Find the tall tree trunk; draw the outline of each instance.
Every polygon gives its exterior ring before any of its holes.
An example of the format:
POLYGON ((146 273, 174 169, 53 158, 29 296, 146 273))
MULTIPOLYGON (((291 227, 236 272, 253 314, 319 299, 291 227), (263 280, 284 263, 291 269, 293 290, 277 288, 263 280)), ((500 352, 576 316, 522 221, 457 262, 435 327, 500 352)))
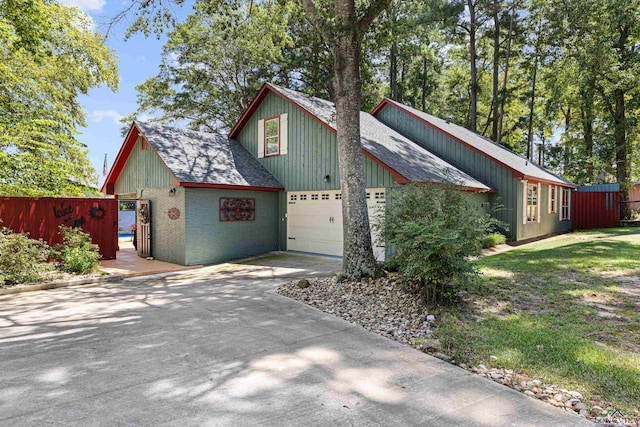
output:
POLYGON ((468 31, 469 35, 470 70, 470 86, 469 90, 470 98, 469 121, 469 129, 476 133, 477 129, 477 92, 478 88, 476 58, 476 33, 477 29, 475 3, 471 0, 467 0, 467 4, 469 9, 469 16, 470 22, 468 31))
POLYGON ((614 130, 616 153, 616 177, 620 187, 620 199, 621 203, 620 210, 621 219, 627 219, 631 217, 630 203, 626 203, 629 199, 629 185, 631 181, 631 165, 629 145, 627 142, 626 133, 625 104, 625 92, 618 88, 615 92, 615 126, 614 130))
POLYGON ((571 118, 571 105, 568 105, 566 111, 562 111, 565 118, 564 132, 563 137, 564 142, 563 163, 563 174, 567 174, 568 169, 571 159, 570 132, 572 123, 571 118))
POLYGON ((534 110, 535 106, 536 86, 537 75, 539 59, 537 52, 534 62, 534 67, 532 77, 532 84, 530 102, 529 109, 528 124, 527 145, 527 149, 526 153, 528 159, 532 159, 533 151, 533 130, 534 110))
MULTIPOLYGON (((626 90, 622 88, 618 88, 614 91, 615 99, 614 124, 614 133, 616 157, 616 177, 620 187, 620 213, 621 219, 629 219, 631 216, 631 206, 628 202, 629 198, 629 186, 631 182, 631 143, 627 139, 626 131, 627 127, 625 112, 625 98, 626 90)), ((622 68, 629 72, 628 66, 630 60, 627 45, 630 35, 630 31, 628 26, 624 26, 619 29, 619 37, 615 47, 622 68)))
POLYGON ((338 158, 342 195, 343 227, 343 276, 358 279, 376 274, 377 264, 373 254, 367 206, 363 156, 360 135, 360 119, 361 97, 360 60, 362 38, 373 21, 382 11, 389 7, 391 0, 371 0, 358 20, 355 8, 355 0, 334 0, 334 23, 328 23, 315 0, 301 0, 308 19, 330 45, 334 58, 334 79, 338 152, 338 158))
POLYGON ((492 129, 491 134, 491 138, 493 141, 497 141, 498 133, 498 105, 499 83, 499 71, 500 49, 500 31, 499 0, 494 0, 493 11, 494 28, 493 41, 493 66, 492 81, 491 120, 492 129))
POLYGON ((400 80, 399 84, 398 85, 398 98, 399 102, 405 102, 405 77, 406 65, 406 61, 403 60, 401 63, 400 80))
POLYGON ((428 79, 427 74, 427 59, 426 54, 423 58, 423 76, 422 81, 421 102, 421 109, 422 111, 426 111, 426 101, 427 83, 428 79))
POLYGON ((594 121, 595 119, 593 109, 593 86, 588 85, 581 90, 582 104, 581 113, 584 144, 585 152, 587 163, 586 172, 587 178, 587 182, 593 183, 595 178, 594 168, 593 147, 594 149, 593 131, 594 121))
POLYGON ((511 50, 511 46, 516 7, 516 1, 514 0, 512 6, 512 10, 510 20, 509 29, 507 37, 507 44, 505 56, 505 68, 503 78, 503 82, 501 90, 500 109, 498 121, 498 126, 497 137, 495 141, 500 145, 502 141, 503 128, 504 112, 506 102, 507 86, 508 80, 509 62, 511 50))
POLYGON ((389 77, 390 85, 390 99, 397 101, 398 99, 398 94, 397 77, 398 73, 397 66, 397 43, 394 41, 391 46, 390 51, 390 55, 389 59, 390 65, 389 77))

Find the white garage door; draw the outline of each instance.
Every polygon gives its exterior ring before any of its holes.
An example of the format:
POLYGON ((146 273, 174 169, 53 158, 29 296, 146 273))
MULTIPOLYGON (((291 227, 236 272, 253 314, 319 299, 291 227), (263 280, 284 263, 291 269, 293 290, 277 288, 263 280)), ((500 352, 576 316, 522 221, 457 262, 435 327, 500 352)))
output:
MULTIPOLYGON (((287 249, 297 251, 338 256, 342 256, 343 237, 342 218, 342 200, 340 191, 313 191, 309 192, 287 192, 287 235, 288 239, 287 249)), ((383 209, 385 201, 384 188, 378 189, 367 189, 367 202, 369 210, 370 221, 373 223, 383 209)), ((373 234, 374 254, 379 261, 384 261, 384 247, 373 234)))

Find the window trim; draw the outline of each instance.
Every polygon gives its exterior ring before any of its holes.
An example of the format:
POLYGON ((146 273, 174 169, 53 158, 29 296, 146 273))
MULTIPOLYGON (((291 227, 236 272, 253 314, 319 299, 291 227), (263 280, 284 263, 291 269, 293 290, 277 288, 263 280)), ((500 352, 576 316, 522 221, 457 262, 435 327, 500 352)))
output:
POLYGON ((557 213, 558 209, 558 186, 554 185, 549 185, 549 200, 548 213, 557 213), (552 198, 552 194, 553 192, 553 196, 552 198))
POLYGON ((540 193, 539 191, 540 187, 540 183, 534 183, 526 182, 525 201, 525 207, 526 209, 525 214, 526 224, 532 224, 540 222, 540 193), (535 196, 536 194, 535 200, 536 204, 535 205, 535 218, 532 220, 529 219, 530 206, 534 206, 529 204, 529 187, 535 187, 535 196))
MULTIPOLYGON (((280 115, 264 119, 263 126, 263 137, 264 157, 280 156, 281 152, 281 135, 282 137, 280 115), (277 148, 278 146, 277 152, 273 153, 268 153, 268 144, 267 139, 268 141, 267 130, 267 123, 272 121, 277 121, 277 127, 278 131, 276 139, 277 139, 277 148)), ((272 140, 275 137, 271 137, 272 140)))
POLYGON ((561 187, 561 195, 562 195, 560 203, 559 216, 559 221, 571 221, 571 189, 569 188, 561 187), (567 194, 566 203, 567 214, 568 215, 564 216, 565 205, 564 204, 564 194, 567 194))

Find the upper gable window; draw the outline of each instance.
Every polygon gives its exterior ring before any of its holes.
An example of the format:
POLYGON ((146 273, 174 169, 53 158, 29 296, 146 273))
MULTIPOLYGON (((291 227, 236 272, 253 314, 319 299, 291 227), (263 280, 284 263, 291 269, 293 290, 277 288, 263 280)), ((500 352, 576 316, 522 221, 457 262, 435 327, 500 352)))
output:
POLYGON ((276 117, 271 119, 265 120, 264 127, 265 125, 265 136, 264 140, 265 150, 265 156, 279 155, 280 151, 280 117, 276 117))
POLYGON ((287 114, 281 114, 281 115, 258 121, 258 139, 257 143, 258 147, 258 158, 278 156, 287 154, 288 144, 287 145, 288 123, 287 114))

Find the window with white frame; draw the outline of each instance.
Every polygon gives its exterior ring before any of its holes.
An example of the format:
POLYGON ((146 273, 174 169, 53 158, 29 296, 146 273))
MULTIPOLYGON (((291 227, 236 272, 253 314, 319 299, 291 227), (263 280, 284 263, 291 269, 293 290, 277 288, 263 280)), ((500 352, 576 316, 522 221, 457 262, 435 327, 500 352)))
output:
POLYGON ((258 120, 258 148, 257 157, 260 158, 284 155, 288 153, 288 116, 286 113, 274 117, 258 120))
POLYGON ((548 213, 556 213, 557 211, 557 187, 553 185, 549 185, 549 202, 548 213))
POLYGON ((526 222, 538 222, 538 184, 527 184, 527 195, 526 218, 526 222))
POLYGON ((562 188, 561 196, 560 221, 570 220, 570 206, 571 200, 570 202, 571 194, 570 189, 566 188, 562 188))
POLYGON ((265 120, 264 125, 264 132, 265 156, 269 156, 278 155, 280 152, 280 117, 276 117, 271 119, 265 120))

